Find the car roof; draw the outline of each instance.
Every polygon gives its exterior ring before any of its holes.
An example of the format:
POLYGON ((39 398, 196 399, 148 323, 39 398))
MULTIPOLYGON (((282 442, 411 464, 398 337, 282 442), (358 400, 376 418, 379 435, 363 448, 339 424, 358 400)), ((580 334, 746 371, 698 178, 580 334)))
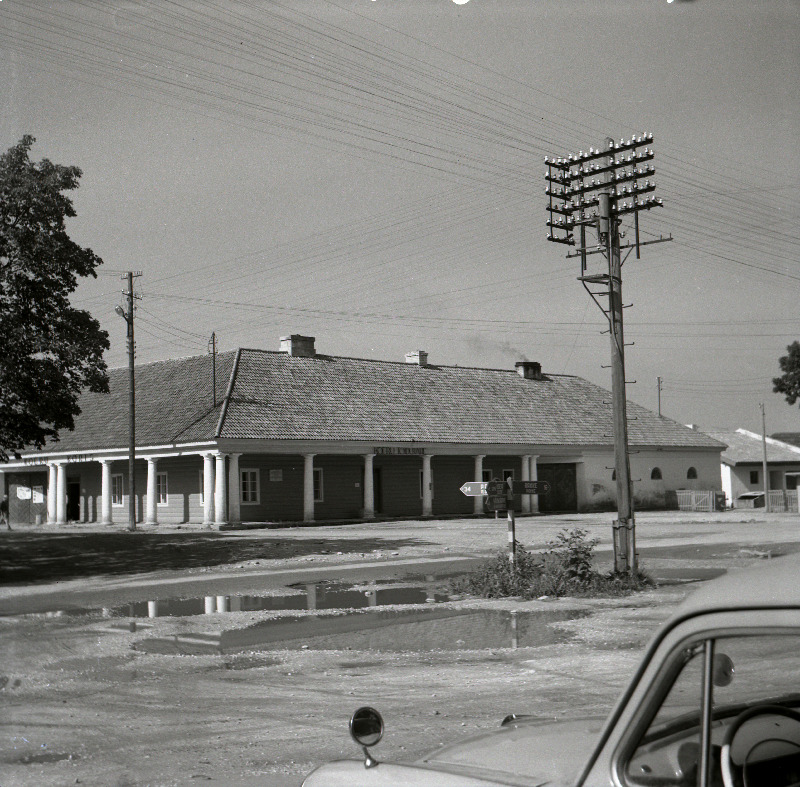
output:
POLYGON ((800 553, 783 557, 761 559, 756 565, 741 569, 735 569, 715 580, 704 584, 683 603, 675 613, 674 618, 684 618, 702 612, 743 608, 800 608, 800 553))

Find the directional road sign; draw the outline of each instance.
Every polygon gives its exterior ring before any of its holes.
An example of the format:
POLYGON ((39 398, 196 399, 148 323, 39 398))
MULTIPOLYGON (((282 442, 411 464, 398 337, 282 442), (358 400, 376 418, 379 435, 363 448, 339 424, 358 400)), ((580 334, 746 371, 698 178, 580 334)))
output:
POLYGON ((486 483, 486 494, 490 495, 494 495, 505 494, 508 488, 505 481, 494 480, 486 483))
POLYGON ((480 481, 465 482, 460 488, 460 491, 467 496, 483 496, 487 494, 486 487, 488 482, 480 481))
POLYGON ((520 481, 514 480, 512 483, 512 489, 515 494, 547 494, 550 490, 550 483, 545 481, 520 481))

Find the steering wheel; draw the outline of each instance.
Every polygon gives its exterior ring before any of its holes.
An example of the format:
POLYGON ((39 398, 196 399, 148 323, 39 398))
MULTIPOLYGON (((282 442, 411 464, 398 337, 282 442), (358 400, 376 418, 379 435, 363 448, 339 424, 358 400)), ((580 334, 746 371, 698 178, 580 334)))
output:
POLYGON ((778 705, 760 705, 748 709, 739 714, 727 729, 722 743, 721 754, 721 770, 724 787, 736 787, 733 778, 731 754, 731 744, 736 734, 743 725, 751 719, 763 715, 780 715, 791 719, 800 723, 800 713, 790 708, 778 705))

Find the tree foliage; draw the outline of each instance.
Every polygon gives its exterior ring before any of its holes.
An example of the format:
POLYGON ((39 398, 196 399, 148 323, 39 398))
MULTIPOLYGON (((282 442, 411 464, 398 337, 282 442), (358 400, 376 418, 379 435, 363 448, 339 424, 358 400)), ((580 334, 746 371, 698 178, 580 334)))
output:
POLYGON ((69 300, 81 277, 96 276, 95 269, 103 261, 89 249, 82 248, 68 237, 64 218, 76 216, 71 200, 63 193, 77 188, 82 173, 78 167, 57 165, 46 159, 34 164, 28 156, 35 139, 28 135, 0 156, 0 339, 0 461, 18 454, 24 447, 43 447, 48 440, 58 440, 59 430, 74 429, 74 419, 80 412, 78 400, 81 390, 108 391, 108 383, 103 353, 109 346, 108 335, 88 312, 71 307, 69 300))
POLYGON ((773 392, 784 394, 789 405, 793 405, 800 397, 800 341, 795 341, 787 347, 787 354, 779 359, 779 364, 783 374, 779 377, 773 378, 773 392))

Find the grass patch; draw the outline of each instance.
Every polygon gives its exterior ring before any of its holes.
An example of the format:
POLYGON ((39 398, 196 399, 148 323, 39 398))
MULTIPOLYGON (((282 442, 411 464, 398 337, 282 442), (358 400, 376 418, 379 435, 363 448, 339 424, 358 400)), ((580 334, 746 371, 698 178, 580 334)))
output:
POLYGON ((527 551, 517 541, 514 566, 512 565, 507 551, 502 551, 477 571, 451 581, 451 588, 454 592, 489 598, 519 597, 526 600, 543 596, 556 597, 566 596, 591 597, 621 596, 653 586, 653 581, 641 570, 635 575, 614 572, 600 573, 593 568, 594 549, 599 540, 588 538, 588 531, 576 528, 569 531, 563 530, 549 544, 545 553, 535 554, 527 551))

